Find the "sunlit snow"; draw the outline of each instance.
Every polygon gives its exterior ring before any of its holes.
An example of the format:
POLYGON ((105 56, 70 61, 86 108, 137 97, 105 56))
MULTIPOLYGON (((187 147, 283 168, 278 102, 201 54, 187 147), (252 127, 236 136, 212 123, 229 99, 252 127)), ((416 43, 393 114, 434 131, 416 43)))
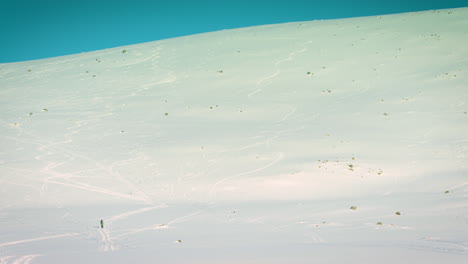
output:
POLYGON ((66 263, 468 263, 468 8, 412 13, 334 20, 300 22, 220 31, 50 59, 0 65, 0 264, 66 263))

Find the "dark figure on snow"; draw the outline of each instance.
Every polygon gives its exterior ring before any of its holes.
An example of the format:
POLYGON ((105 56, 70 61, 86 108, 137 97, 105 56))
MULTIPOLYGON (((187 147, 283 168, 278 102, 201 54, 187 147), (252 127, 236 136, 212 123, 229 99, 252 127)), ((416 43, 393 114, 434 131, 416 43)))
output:
POLYGON ((101 228, 104 228, 104 222, 101 218, 100 222, 101 228))

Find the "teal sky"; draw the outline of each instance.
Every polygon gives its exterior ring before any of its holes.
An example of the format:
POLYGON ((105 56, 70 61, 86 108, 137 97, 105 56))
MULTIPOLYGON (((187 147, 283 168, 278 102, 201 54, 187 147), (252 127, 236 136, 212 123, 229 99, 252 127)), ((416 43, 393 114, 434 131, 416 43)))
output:
POLYGON ((1 36, 0 47, 0 63, 22 61, 52 57, 139 43, 199 33, 250 26, 320 19, 330 19, 387 14, 468 6, 468 0, 394 0, 385 2, 377 0, 332 0, 316 1, 290 0, 284 1, 276 0, 180 0, 168 1, 146 0, 1 0, 0 11, 0 32, 1 36))

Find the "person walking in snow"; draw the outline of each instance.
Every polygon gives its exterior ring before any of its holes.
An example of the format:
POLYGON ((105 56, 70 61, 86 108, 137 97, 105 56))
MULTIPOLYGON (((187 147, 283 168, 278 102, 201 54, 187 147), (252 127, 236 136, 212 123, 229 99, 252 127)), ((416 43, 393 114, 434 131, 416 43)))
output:
POLYGON ((104 228, 104 222, 101 218, 100 222, 101 228, 104 228))

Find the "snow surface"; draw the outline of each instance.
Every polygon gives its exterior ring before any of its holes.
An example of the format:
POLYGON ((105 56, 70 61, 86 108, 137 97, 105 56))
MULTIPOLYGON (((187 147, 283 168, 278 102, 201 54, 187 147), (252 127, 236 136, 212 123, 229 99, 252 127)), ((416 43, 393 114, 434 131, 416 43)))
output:
POLYGON ((50 59, 0 65, 0 264, 43 263, 468 263, 468 8, 453 9, 348 19, 279 24, 215 32, 50 59), (99 228, 100 218, 104 220, 104 229, 99 228))

